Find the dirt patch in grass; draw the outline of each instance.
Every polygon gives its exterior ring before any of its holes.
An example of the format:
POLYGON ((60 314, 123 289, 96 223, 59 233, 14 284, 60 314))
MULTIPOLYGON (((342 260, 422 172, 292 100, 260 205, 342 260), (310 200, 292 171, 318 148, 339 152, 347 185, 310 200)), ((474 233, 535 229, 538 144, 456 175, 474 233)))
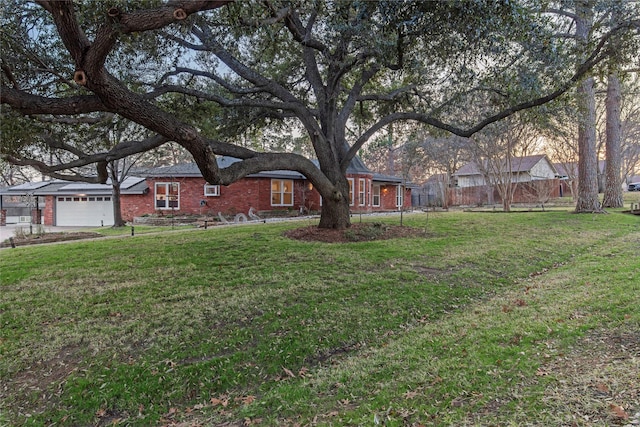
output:
POLYGON ((14 408, 18 408, 26 413, 35 413, 46 411, 59 396, 69 375, 78 370, 85 356, 85 348, 75 345, 68 345, 61 349, 55 357, 45 361, 38 361, 28 368, 14 374, 12 379, 5 385, 4 389, 0 388, 0 400, 14 401, 14 408), (27 396, 36 394, 40 398, 30 400, 27 396))
POLYGON ((331 243, 343 243, 382 240, 400 238, 426 237, 424 229, 406 226, 390 225, 375 222, 373 223, 361 223, 353 224, 345 230, 323 229, 316 226, 310 226, 289 230, 283 234, 287 237, 296 240, 331 243))
POLYGON ((573 347, 559 357, 551 361, 540 369, 538 375, 544 376, 549 375, 556 379, 546 390, 545 399, 563 419, 557 420, 559 424, 594 426, 599 425, 638 425, 640 421, 640 330, 636 328, 623 328, 595 331, 583 338, 573 347))
POLYGON ((0 247, 4 248, 12 246, 11 241, 12 239, 15 246, 21 246, 39 244, 86 239, 102 237, 104 236, 102 234, 90 232, 56 232, 54 233, 48 233, 40 235, 35 234, 33 235, 28 235, 17 237, 13 237, 0 243, 0 247))

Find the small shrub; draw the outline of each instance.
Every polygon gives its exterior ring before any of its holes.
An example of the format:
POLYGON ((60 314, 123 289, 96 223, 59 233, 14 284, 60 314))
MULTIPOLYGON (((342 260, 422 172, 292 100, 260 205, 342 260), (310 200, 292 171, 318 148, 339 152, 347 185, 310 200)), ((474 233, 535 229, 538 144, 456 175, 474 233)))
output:
POLYGON ((24 228, 23 227, 19 227, 14 230, 14 237, 19 239, 23 239, 27 238, 27 233, 26 233, 24 228))
POLYGON ((39 237, 44 236, 46 233, 46 231, 43 225, 38 223, 35 229, 35 234, 39 237))

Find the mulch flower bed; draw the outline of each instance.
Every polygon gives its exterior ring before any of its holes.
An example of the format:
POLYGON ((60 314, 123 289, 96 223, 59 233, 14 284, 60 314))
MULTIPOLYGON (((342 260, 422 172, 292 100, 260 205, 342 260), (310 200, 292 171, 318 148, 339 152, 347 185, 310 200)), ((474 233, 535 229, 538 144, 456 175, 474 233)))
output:
POLYGON ((425 232, 423 229, 411 227, 394 225, 389 225, 376 222, 374 223, 357 223, 353 224, 348 228, 343 230, 327 229, 318 228, 317 226, 309 226, 290 230, 284 233, 286 237, 297 240, 330 243, 343 243, 369 241, 411 237, 425 237, 425 232))
POLYGON ((79 240, 92 238, 103 237, 102 234, 90 232, 69 232, 65 233, 61 232, 55 232, 53 233, 38 234, 19 236, 21 237, 13 237, 0 243, 0 248, 12 247, 11 240, 16 247, 20 246, 59 242, 73 240, 79 240))

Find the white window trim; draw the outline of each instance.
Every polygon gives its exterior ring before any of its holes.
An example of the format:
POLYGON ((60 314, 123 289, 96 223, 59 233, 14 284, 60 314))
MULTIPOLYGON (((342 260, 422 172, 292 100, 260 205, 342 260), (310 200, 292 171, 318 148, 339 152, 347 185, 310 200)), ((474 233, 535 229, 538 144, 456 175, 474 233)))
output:
POLYGON ((366 179, 360 177, 359 182, 359 189, 358 187, 359 193, 358 191, 359 197, 359 206, 366 206, 366 179))
POLYGON ((216 197, 220 196, 220 185, 205 184, 204 187, 204 196, 207 197, 216 197))
POLYGON ((353 178, 348 178, 349 184, 349 186, 350 206, 354 206, 355 200, 355 179, 353 178))
POLYGON ((396 186, 396 207, 400 208, 404 206, 404 194, 403 187, 401 184, 396 186))
POLYGON ((372 206, 375 207, 380 207, 381 205, 381 186, 379 185, 373 185, 373 189, 372 194, 373 194, 372 199, 372 206), (376 205, 375 201, 377 195, 377 203, 376 205), (376 191, 377 188, 377 193, 376 191))
POLYGON ((293 180, 283 179, 271 179, 271 206, 294 206, 294 184, 293 180), (282 189, 278 193, 276 193, 280 195, 280 204, 273 203, 273 195, 274 197, 273 184, 275 182, 279 182, 279 189, 282 189), (285 193, 284 188, 284 182, 291 182, 291 192, 285 193), (284 194, 291 194, 291 203, 283 203, 284 194))
POLYGON ((154 205, 155 209, 160 210, 180 210, 180 183, 176 182, 156 182, 154 186, 154 205), (158 198, 158 194, 157 190, 159 186, 165 186, 166 191, 165 195, 166 199, 165 199, 167 203, 165 207, 157 207, 158 198), (177 185, 177 193, 176 197, 177 205, 176 207, 171 207, 169 201, 170 203, 169 188, 174 185, 177 185))

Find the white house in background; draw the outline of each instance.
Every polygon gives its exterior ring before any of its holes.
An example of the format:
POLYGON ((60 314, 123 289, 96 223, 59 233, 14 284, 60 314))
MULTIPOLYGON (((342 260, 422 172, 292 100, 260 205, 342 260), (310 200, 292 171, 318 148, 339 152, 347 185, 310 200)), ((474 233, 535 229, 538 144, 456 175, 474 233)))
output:
MULTIPOLYGON (((529 182, 539 180, 548 180, 556 178, 558 174, 554 166, 545 154, 529 156, 511 158, 511 169, 509 172, 506 160, 502 160, 502 163, 499 174, 508 173, 511 175, 511 182, 516 183, 529 182)), ((501 179, 492 177, 488 183, 483 169, 488 172, 490 176, 497 173, 496 171, 491 171, 489 167, 480 168, 478 164, 474 162, 470 162, 461 167, 453 176, 454 181, 459 188, 474 187, 489 185, 498 181, 504 181, 501 179)))

